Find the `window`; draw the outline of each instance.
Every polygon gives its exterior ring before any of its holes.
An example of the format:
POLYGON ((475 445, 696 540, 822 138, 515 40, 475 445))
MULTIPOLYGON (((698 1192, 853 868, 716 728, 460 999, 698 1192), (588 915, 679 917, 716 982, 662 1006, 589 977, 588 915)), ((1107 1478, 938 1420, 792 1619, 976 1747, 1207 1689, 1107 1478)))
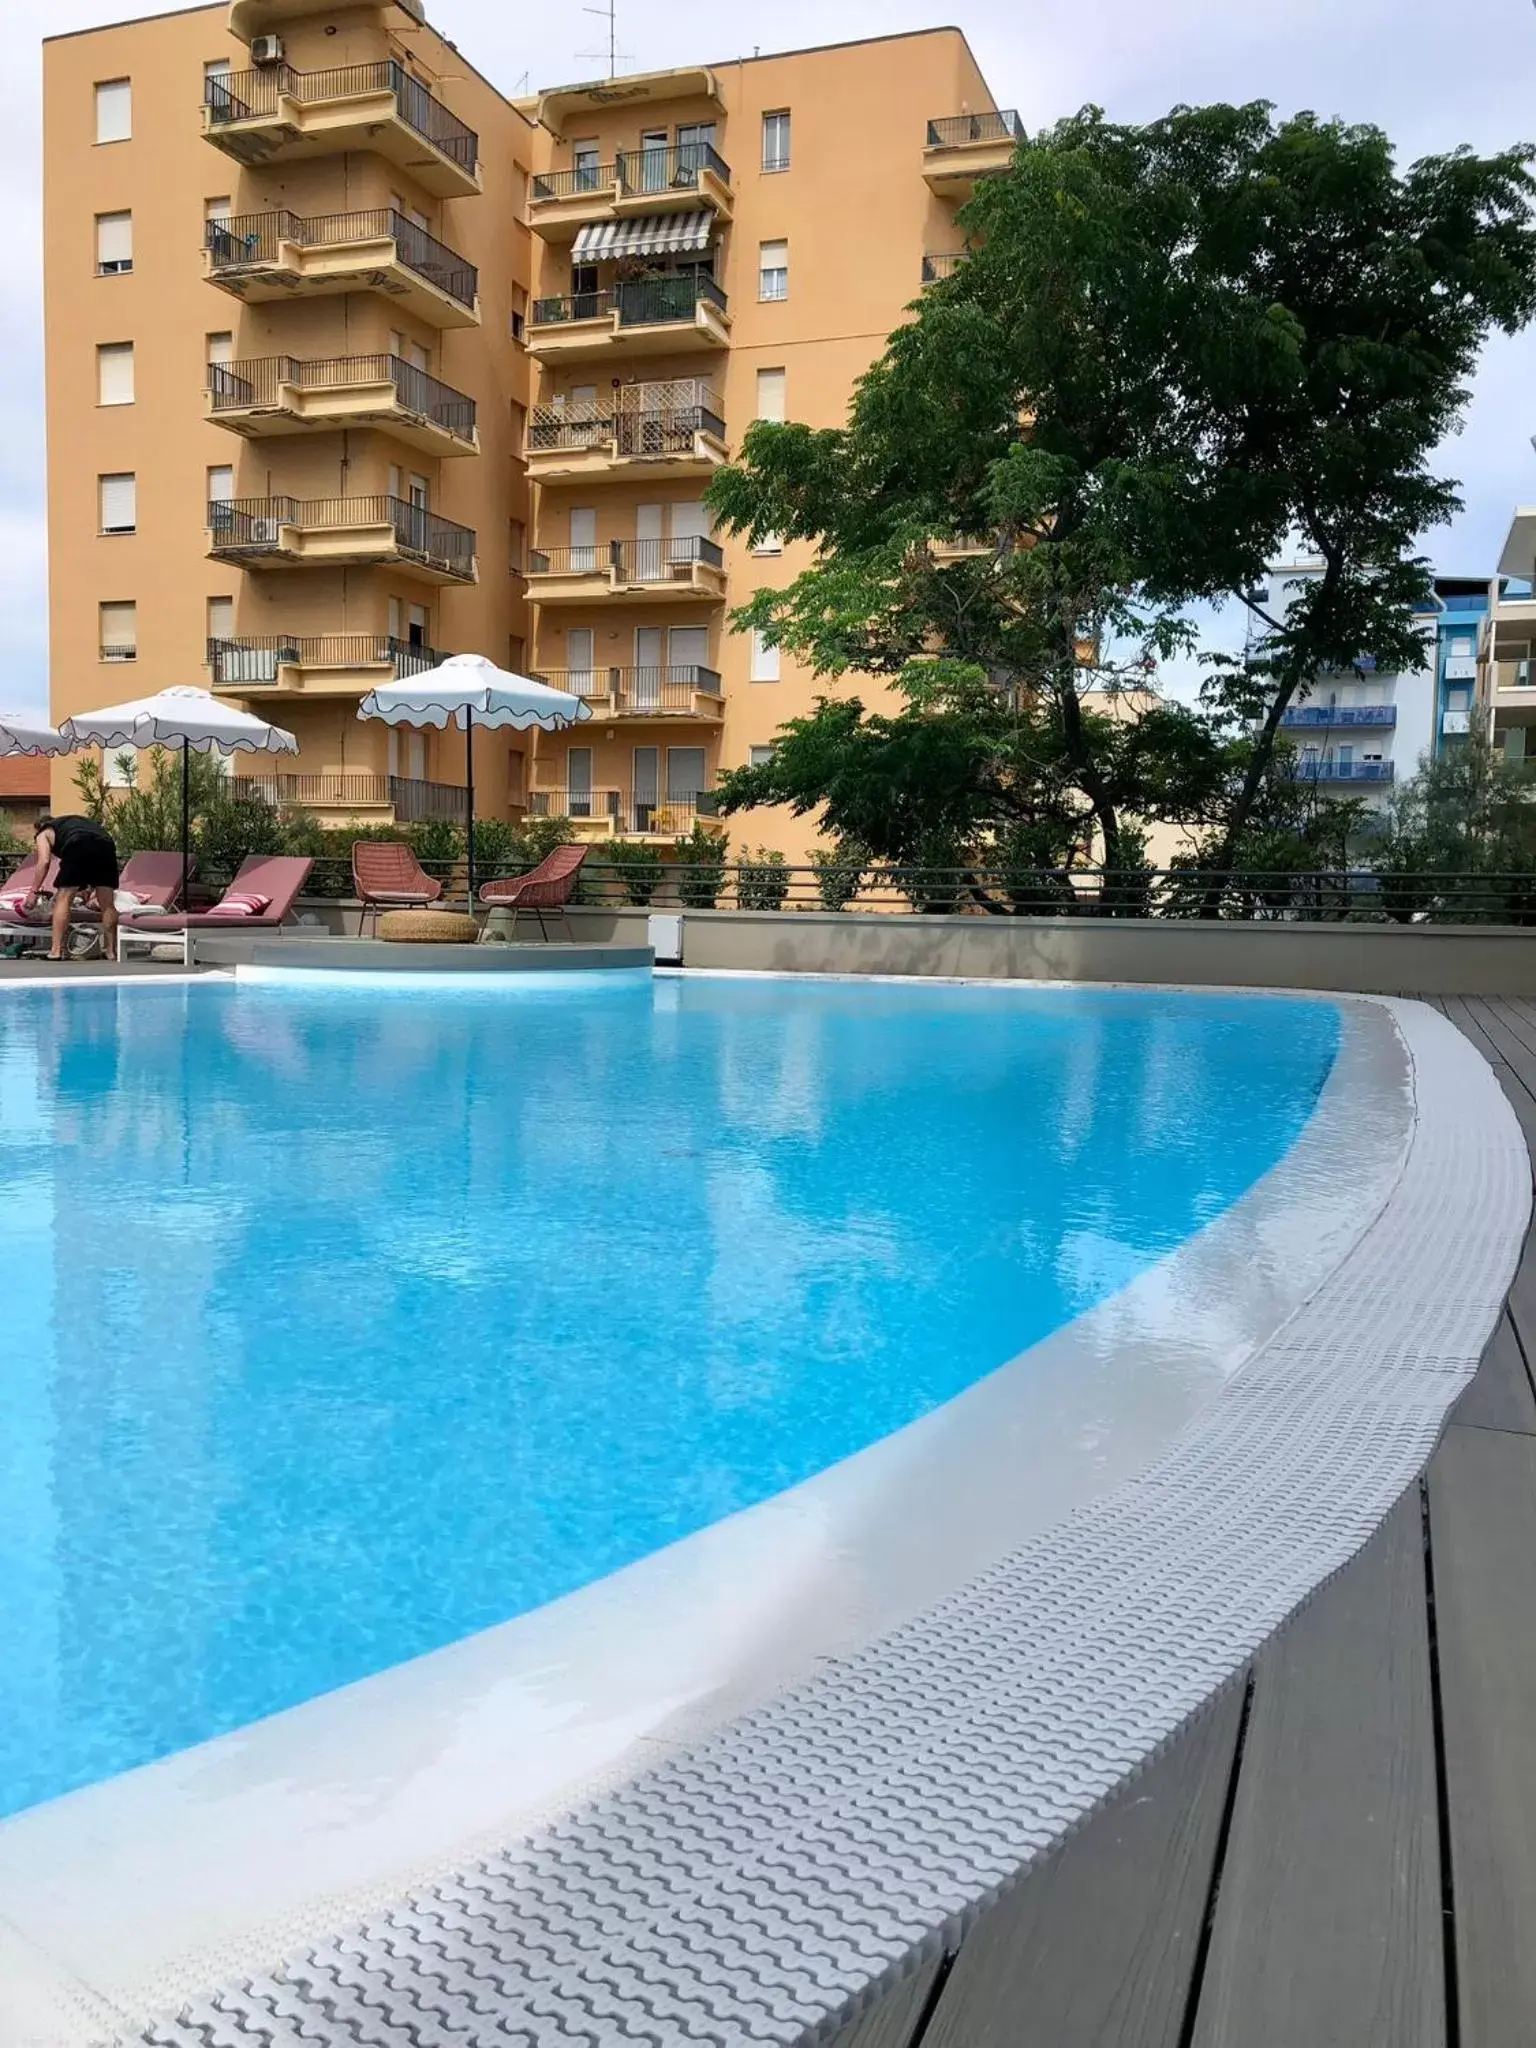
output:
POLYGON ((761 629, 753 628, 751 635, 751 644, 749 680, 753 682, 776 682, 780 680, 780 665, 778 645, 769 645, 761 629))
POLYGON ((783 551, 783 543, 781 535, 770 533, 761 536, 752 543, 750 552, 755 556, 781 556, 783 551))
POLYGON ((136 477, 134 473, 115 473, 98 476, 99 511, 99 530, 104 535, 133 534, 136 530, 136 477))
POLYGON ((205 339, 206 361, 213 366, 226 366, 233 362, 233 333, 228 331, 208 333, 205 339))
POLYGON ((759 298, 765 302, 786 300, 788 295, 788 241, 773 241, 760 243, 759 280, 759 298))
POLYGON ((132 342, 97 345, 98 404, 102 406, 132 405, 135 397, 134 346, 132 342))
POLYGON ((776 172, 788 169, 790 162, 790 114, 787 109, 764 113, 762 123, 762 169, 766 172, 776 172))
POLYGON ((131 274, 133 267, 132 212, 123 212, 96 215, 96 273, 100 276, 131 274))
POLYGON ((510 402, 510 417, 514 452, 518 457, 522 456, 526 445, 527 409, 525 405, 515 399, 510 402))
POLYGON ((509 574, 520 576, 526 574, 526 531, 524 521, 511 518, 508 523, 509 545, 509 574))
POLYGON ((227 224, 232 214, 232 199, 228 194, 204 199, 205 223, 227 224))
MULTIPOLYGON (((509 749, 508 762, 508 801, 511 806, 522 808, 526 805, 527 780, 526 775, 526 757, 523 749, 509 749)), ((513 673, 520 673, 520 663, 513 663, 513 673)), ((514 645, 521 647, 521 643, 514 641, 514 645)))
POLYGON ((523 287, 514 285, 511 289, 510 331, 513 340, 522 340, 524 337, 528 294, 523 287))
POLYGON ((575 628, 566 630, 565 645, 567 675, 566 686, 573 694, 584 696, 592 694, 590 686, 594 669, 595 653, 595 631, 590 628, 575 628))
POLYGON ((786 371, 782 368, 764 368, 756 372, 756 419, 782 423, 786 418, 786 371))
POLYGON ((573 175, 573 189, 578 192, 596 189, 599 182, 600 155, 599 146, 595 141, 581 141, 574 144, 572 153, 573 175))
POLYGON ((760 767, 768 765, 774 757, 775 749, 772 744, 750 746, 748 752, 748 765, 752 767, 760 767))
POLYGON ((96 143, 103 144, 131 139, 132 130, 131 83, 127 78, 95 84, 96 143))
POLYGON ((226 642, 234 638, 234 599, 226 596, 208 598, 206 606, 206 637, 211 642, 226 642))
POLYGON ((666 753, 666 796, 669 803, 693 804, 707 789, 706 751, 703 747, 669 746, 666 753))
POLYGON ((596 508, 570 508, 569 519, 570 569, 575 572, 595 570, 597 566, 596 535, 596 508))
POLYGON ((99 654, 102 662, 135 661, 137 652, 136 621, 136 603, 132 601, 102 602, 99 606, 99 654))
POLYGON ((526 662, 527 658, 525 637, 518 635, 510 635, 508 639, 508 668, 511 673, 521 675, 526 673, 526 662))
POLYGON ((231 62, 226 56, 218 59, 205 61, 203 68, 205 80, 223 80, 229 78, 231 71, 231 62))
POLYGON ((206 495, 208 504, 232 502, 234 495, 234 471, 231 465, 209 466, 206 472, 206 495))

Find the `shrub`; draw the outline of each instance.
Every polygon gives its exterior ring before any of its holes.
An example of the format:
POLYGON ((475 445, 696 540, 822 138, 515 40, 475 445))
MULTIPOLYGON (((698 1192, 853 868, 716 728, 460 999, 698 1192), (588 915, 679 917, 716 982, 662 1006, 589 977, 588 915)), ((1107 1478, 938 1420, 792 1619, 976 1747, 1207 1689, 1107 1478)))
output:
POLYGON ((474 830, 475 863, 477 882, 521 870, 525 863, 525 851, 519 832, 509 821, 495 818, 476 819, 474 830))
POLYGON ((251 855, 280 853, 288 842, 276 808, 257 792, 241 792, 238 785, 226 786, 208 802, 197 825, 193 842, 200 875, 205 883, 222 884, 233 876, 243 860, 251 855))
POLYGON ((1038 823, 1019 820, 1000 834, 989 861, 1015 915, 1057 916, 1074 913, 1079 904, 1067 870, 1067 852, 1057 827, 1049 821, 1038 823))
POLYGON ((680 902, 687 908, 714 908, 724 886, 729 847, 726 834, 711 830, 696 819, 691 834, 678 846, 679 864, 677 878, 677 889, 680 902))
POLYGON ((737 871, 737 900, 741 909, 779 911, 787 897, 790 880, 784 854, 759 847, 753 854, 743 856, 737 871))
POLYGON ((560 846, 571 843, 573 836, 569 819, 564 816, 526 818, 517 829, 521 845, 521 856, 530 867, 536 866, 551 852, 560 846))
MULTIPOLYGON (((402 828, 399 833, 412 847, 419 861, 432 872, 443 874, 466 853, 466 835, 457 824, 447 818, 430 818, 402 828)), ((392 829, 386 836, 398 836, 392 829)))
POLYGON ((812 850, 809 860, 816 871, 816 885, 823 910, 840 913, 859 895, 872 859, 869 849, 858 840, 843 837, 829 849, 819 847, 812 850))
POLYGON ((617 840, 600 849, 599 857, 614 870, 629 902, 638 905, 649 905, 663 878, 663 863, 658 849, 636 841, 617 840))
POLYGON ((970 848, 949 834, 929 832, 919 839, 909 860, 890 865, 889 874, 892 885, 906 897, 914 910, 929 914, 953 913, 959 906, 966 887, 965 873, 970 867, 970 848))

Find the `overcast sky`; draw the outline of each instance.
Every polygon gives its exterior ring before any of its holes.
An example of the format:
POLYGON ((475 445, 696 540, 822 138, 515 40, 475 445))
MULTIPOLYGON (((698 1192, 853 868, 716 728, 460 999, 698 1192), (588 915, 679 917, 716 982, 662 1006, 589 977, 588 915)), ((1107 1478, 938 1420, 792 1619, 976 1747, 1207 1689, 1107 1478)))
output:
MULTIPOLYGON (((1267 6, 1230 0, 970 0, 955 11, 908 0, 788 0, 723 9, 711 0, 618 0, 620 45, 632 70, 717 59, 955 21, 964 29, 1000 104, 1016 106, 1031 129, 1093 100, 1119 119, 1150 119, 1175 102, 1268 98, 1286 112, 1304 108, 1383 125, 1406 158, 1467 143, 1486 151, 1536 137, 1536 14, 1530 0, 1291 0, 1267 6)), ((47 663, 40 225, 40 21, 52 32, 97 25, 148 9, 101 0, 0 0, 0 220, 0 598, 6 623, 0 703, 27 710, 47 704, 47 663)), ((1464 430, 1445 452, 1445 470, 1460 479, 1466 509, 1454 525, 1425 540, 1439 567, 1463 573, 1488 573, 1514 504, 1536 501, 1536 338, 1490 345, 1464 430)), ((427 0, 429 19, 507 93, 596 74, 608 26, 573 0, 533 9, 497 0, 427 0)))

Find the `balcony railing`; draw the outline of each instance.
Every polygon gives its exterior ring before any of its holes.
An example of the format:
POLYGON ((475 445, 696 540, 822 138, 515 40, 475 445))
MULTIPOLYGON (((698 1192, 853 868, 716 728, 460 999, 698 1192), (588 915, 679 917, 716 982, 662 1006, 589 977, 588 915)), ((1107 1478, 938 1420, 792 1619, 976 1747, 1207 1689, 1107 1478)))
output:
POLYGON ((277 809, 309 808, 340 809, 393 806, 396 822, 407 823, 433 818, 446 818, 462 822, 467 818, 467 791, 463 786, 445 785, 418 779, 366 772, 342 772, 330 774, 286 774, 270 777, 237 775, 232 786, 237 794, 259 797, 277 809))
POLYGON ((698 190, 702 172, 709 169, 725 186, 731 182, 731 170, 710 144, 700 142, 619 152, 615 166, 620 190, 625 196, 661 193, 672 190, 698 190))
POLYGON ((576 824, 592 823, 605 828, 612 835, 643 835, 683 838, 690 833, 697 818, 718 816, 718 799, 713 792, 701 791, 678 797, 634 794, 628 790, 595 789, 536 789, 530 792, 529 809, 533 817, 566 817, 576 824))
POLYGON ((299 359, 283 356, 208 365, 209 388, 213 413, 278 408, 283 386, 306 390, 336 390, 391 383, 401 408, 467 442, 473 442, 476 430, 476 402, 396 355, 386 354, 332 359, 299 359))
POLYGON ((624 715, 681 715, 693 712, 697 696, 721 698, 724 691, 719 673, 700 664, 647 667, 595 667, 589 670, 536 670, 533 677, 593 703, 601 703, 624 715))
POLYGON ((1023 140, 1024 132, 1019 114, 1014 110, 1001 110, 993 112, 966 114, 930 120, 927 125, 927 146, 931 148, 952 147, 973 143, 1023 140))
POLYGON ((528 452, 614 448, 618 456, 641 458, 691 452, 696 433, 704 432, 723 442, 726 430, 712 391, 704 403, 644 406, 640 411, 616 403, 535 407, 530 417, 528 452))
POLYGON ((398 551, 466 580, 474 579, 475 531, 443 518, 410 501, 389 495, 375 495, 303 501, 290 497, 212 501, 208 507, 208 524, 217 551, 255 555, 282 553, 284 527, 323 531, 362 526, 391 527, 398 551))
POLYGON ((1498 691, 1536 689, 1536 659, 1530 658, 1496 660, 1494 666, 1495 687, 1498 691))
POLYGON ((1342 762, 1326 758, 1318 760, 1300 759, 1290 764, 1286 771, 1293 780, 1316 783, 1391 783, 1394 779, 1394 763, 1385 761, 1342 762))
POLYGON ((924 285, 936 283, 953 276, 965 260, 964 252, 939 252, 923 254, 921 280, 924 285))
POLYGON ((446 656, 433 648, 385 634, 331 634, 314 636, 262 635, 209 639, 206 658, 217 687, 274 683, 281 667, 348 669, 391 666, 397 679, 423 673, 439 666, 446 656))
POLYGON ((285 210, 234 216, 206 223, 206 245, 213 271, 238 274, 276 263, 283 243, 318 249, 343 247, 356 242, 394 240, 398 262, 459 303, 471 309, 476 305, 478 274, 475 267, 395 209, 385 208, 303 217, 285 210))
POLYGON ((710 302, 722 310, 727 309, 727 295, 712 277, 687 275, 642 279, 593 291, 548 297, 532 302, 531 326, 542 327, 602 319, 616 313, 621 327, 691 320, 699 302, 710 302))
POLYGON ((1394 727, 1397 721, 1396 705, 1378 705, 1345 707, 1309 705, 1286 710, 1282 715, 1281 724, 1284 729, 1301 729, 1365 727, 1394 727))
POLYGON ((301 105, 314 105, 384 92, 392 93, 401 121, 473 177, 478 161, 478 136, 398 63, 386 61, 302 73, 284 65, 206 78, 205 101, 211 126, 218 127, 278 113, 279 98, 286 97, 301 105))
POLYGON ((723 551, 715 541, 699 536, 682 536, 674 538, 632 541, 529 551, 529 574, 534 576, 611 575, 617 580, 628 584, 669 582, 696 563, 723 568, 723 551))
POLYGON ((534 202, 574 198, 609 190, 617 181, 617 164, 611 162, 604 164, 587 164, 568 170, 548 172, 532 176, 529 196, 534 202))
POLYGON ((137 658, 136 643, 99 643, 99 660, 104 663, 117 663, 134 662, 137 658))

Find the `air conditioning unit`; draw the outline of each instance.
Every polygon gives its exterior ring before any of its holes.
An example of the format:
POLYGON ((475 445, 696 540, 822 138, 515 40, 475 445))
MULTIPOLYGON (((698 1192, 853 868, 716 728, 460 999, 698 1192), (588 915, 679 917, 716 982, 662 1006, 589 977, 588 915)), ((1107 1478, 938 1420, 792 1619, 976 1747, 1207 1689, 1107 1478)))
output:
POLYGON ((254 545, 275 545, 280 541, 282 523, 278 518, 263 517, 251 519, 249 523, 249 540, 254 545))
POLYGON ((281 37, 275 34, 257 36, 251 42, 252 61, 257 67, 274 66, 282 63, 284 56, 284 47, 281 37))

